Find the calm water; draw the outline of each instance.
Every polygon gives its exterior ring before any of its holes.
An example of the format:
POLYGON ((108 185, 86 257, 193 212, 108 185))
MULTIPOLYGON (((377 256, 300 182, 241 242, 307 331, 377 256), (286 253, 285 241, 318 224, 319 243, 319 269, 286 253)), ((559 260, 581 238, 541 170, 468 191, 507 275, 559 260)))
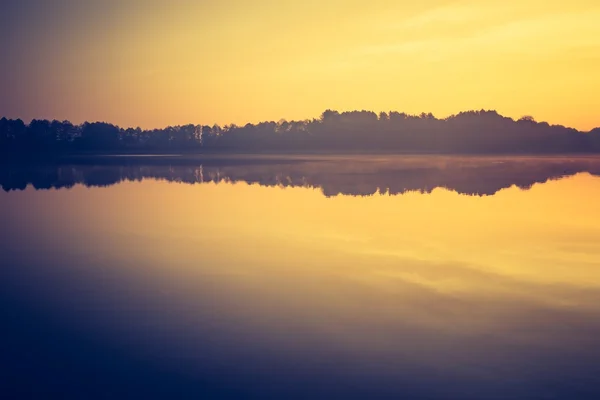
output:
POLYGON ((0 167, 0 246, 1 388, 4 398, 230 398, 585 399, 600 398, 600 206, 600 160, 585 158, 344 157, 296 159, 263 159, 194 162, 170 159, 29 167, 0 167))

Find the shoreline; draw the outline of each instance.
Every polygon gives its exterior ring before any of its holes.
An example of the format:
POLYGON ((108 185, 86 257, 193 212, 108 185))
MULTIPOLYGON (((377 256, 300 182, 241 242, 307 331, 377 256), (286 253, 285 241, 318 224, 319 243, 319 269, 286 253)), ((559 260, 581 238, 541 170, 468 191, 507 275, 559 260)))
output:
POLYGON ((130 153, 117 152, 113 153, 78 153, 36 157, 32 156, 13 155, 8 157, 0 157, 0 165, 15 165, 24 164, 28 165, 45 164, 139 164, 149 163, 154 164, 172 163, 176 164, 201 163, 256 163, 287 163, 346 160, 351 159, 371 159, 410 158, 455 159, 492 159, 496 158, 525 159, 531 158, 535 159, 584 158, 600 158, 600 153, 580 152, 544 153, 461 153, 391 152, 387 153, 377 152, 364 152, 282 153, 130 153))

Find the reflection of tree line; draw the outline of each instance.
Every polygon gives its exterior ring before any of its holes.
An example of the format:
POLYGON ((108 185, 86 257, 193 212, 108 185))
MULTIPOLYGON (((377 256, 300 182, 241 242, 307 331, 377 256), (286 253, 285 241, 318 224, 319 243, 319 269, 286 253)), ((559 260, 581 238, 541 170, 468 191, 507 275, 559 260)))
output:
POLYGON ((521 159, 445 158, 411 157, 407 159, 376 159, 314 160, 286 163, 242 163, 222 165, 91 165, 25 166, 6 166, 0 169, 0 184, 4 190, 24 190, 30 183, 35 189, 68 188, 80 184, 90 187, 101 187, 113 185, 123 181, 140 181, 144 179, 152 179, 193 184, 198 183, 243 182, 268 186, 320 188, 326 196, 343 195, 370 195, 378 192, 396 194, 412 191, 429 192, 434 189, 440 187, 471 195, 491 195, 501 189, 515 185, 526 190, 534 184, 583 172, 600 175, 600 161, 589 158, 559 159, 547 159, 525 158, 521 159))
POLYGON ((48 155, 77 152, 207 152, 240 152, 247 153, 289 151, 304 153, 317 151, 338 152, 400 152, 473 153, 533 153, 600 152, 600 127, 586 133, 562 126, 535 121, 530 117, 524 117, 516 121, 492 111, 470 111, 439 119, 430 114, 410 115, 398 112, 380 113, 365 111, 340 112, 327 110, 318 118, 299 121, 271 121, 239 126, 233 124, 223 126, 193 125, 173 126, 162 129, 143 130, 139 128, 123 128, 107 123, 87 123, 75 125, 68 121, 33 120, 27 125, 21 120, 0 119, 0 152, 6 156, 11 154, 48 155))

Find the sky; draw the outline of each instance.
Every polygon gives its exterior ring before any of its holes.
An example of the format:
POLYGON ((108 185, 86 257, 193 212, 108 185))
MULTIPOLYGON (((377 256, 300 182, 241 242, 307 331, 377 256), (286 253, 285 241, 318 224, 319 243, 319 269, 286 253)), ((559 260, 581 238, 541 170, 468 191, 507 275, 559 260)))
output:
POLYGON ((12 0, 0 2, 0 50, 4 60, 0 65, 0 115, 30 121, 33 117, 74 121, 105 121, 128 127, 158 128, 175 124, 241 124, 268 120, 317 118, 326 108, 341 110, 403 111, 409 113, 431 112, 441 118, 466 110, 491 109, 514 118, 532 114, 537 120, 588 130, 600 125, 600 3, 596 0, 488 0, 484 1, 428 0, 303 0, 168 0, 12 0))

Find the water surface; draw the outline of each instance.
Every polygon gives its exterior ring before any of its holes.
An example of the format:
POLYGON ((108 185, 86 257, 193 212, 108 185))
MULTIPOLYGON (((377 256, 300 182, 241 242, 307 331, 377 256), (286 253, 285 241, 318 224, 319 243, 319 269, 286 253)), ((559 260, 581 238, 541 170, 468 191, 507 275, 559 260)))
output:
POLYGON ((14 396, 97 398, 132 396, 191 398, 322 398, 591 399, 600 396, 596 379, 600 372, 600 189, 600 162, 593 158, 337 157, 243 163, 157 163, 147 162, 3 167, 0 177, 0 254, 0 310, 2 319, 3 391, 14 396))

